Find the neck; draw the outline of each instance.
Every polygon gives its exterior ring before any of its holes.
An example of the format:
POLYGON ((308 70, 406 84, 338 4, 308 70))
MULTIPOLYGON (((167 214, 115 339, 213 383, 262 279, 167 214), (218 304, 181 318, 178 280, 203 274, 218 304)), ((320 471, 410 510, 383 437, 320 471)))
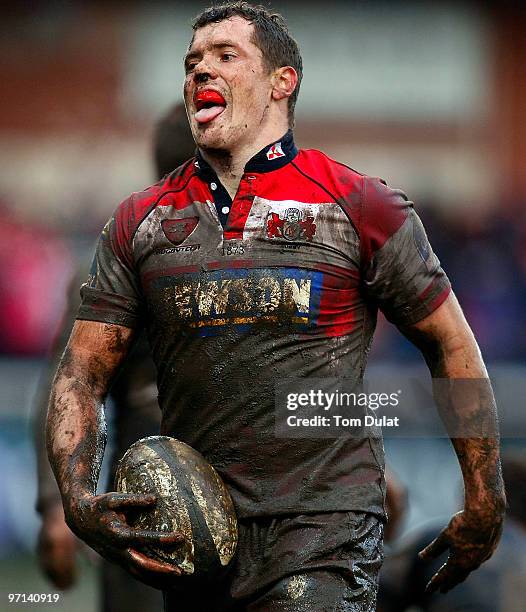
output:
POLYGON ((233 155, 230 151, 219 149, 201 149, 202 156, 213 169, 221 182, 228 192, 232 199, 235 197, 245 166, 251 156, 250 154, 240 155, 233 155))
POLYGON ((266 130, 260 135, 246 143, 240 143, 230 149, 200 149, 203 157, 216 173, 219 179, 226 189, 231 197, 234 198, 246 165, 250 159, 262 149, 282 137, 288 131, 288 123, 283 123, 270 130, 266 130))

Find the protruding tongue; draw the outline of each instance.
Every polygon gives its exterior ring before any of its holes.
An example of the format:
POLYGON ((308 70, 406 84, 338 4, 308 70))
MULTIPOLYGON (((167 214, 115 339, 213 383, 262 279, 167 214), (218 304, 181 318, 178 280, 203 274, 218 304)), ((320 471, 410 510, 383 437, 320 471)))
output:
POLYGON ((204 108, 196 112, 195 119, 200 123, 205 123, 213 120, 225 110, 225 106, 214 106, 209 108, 204 108))
POLYGON ((196 120, 200 123, 205 123, 214 119, 223 112, 226 103, 222 95, 218 92, 211 90, 203 90, 198 93, 196 97, 196 103, 198 110, 195 115, 196 120))

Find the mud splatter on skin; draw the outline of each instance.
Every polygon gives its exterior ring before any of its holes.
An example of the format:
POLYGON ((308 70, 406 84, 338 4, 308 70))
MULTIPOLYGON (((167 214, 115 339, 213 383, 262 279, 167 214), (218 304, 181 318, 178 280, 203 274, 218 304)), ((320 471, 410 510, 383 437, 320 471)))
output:
POLYGON ((81 322, 76 325, 58 368, 51 395, 47 423, 47 442, 49 458, 65 501, 66 512, 75 497, 95 493, 106 440, 106 432, 102 402, 119 363, 131 341, 131 332, 123 328, 102 324, 85 324, 81 322), (90 346, 105 347, 96 353, 89 350, 90 346))
POLYGON ((181 543, 179 534, 159 534, 145 530, 132 530, 126 523, 125 510, 134 507, 150 507, 156 503, 152 496, 128 496, 113 494, 95 495, 106 441, 106 428, 102 403, 120 363, 131 345, 133 332, 127 328, 99 323, 77 321, 56 374, 50 399, 46 431, 48 455, 60 489, 67 523, 76 534, 107 559, 117 562, 149 584, 159 585, 159 571, 164 571, 164 578, 178 576, 178 570, 166 564, 159 565, 147 560, 135 561, 129 551, 130 547, 139 548, 147 544, 172 547, 181 543))
POLYGON ((464 511, 455 514, 449 524, 421 554, 423 559, 430 559, 438 556, 449 549, 449 558, 431 580, 427 587, 428 591, 438 590, 446 592, 462 581, 494 552, 501 535, 506 502, 500 462, 498 424, 496 406, 490 382, 476 342, 464 319, 456 298, 452 296, 443 307, 422 322, 402 331, 422 352, 434 379, 443 379, 434 382, 434 393, 439 412, 446 426, 454 425, 453 432, 467 437, 451 437, 463 475, 465 488, 464 511), (480 423, 492 433, 485 437, 478 436, 468 437, 469 432, 480 431, 480 423))

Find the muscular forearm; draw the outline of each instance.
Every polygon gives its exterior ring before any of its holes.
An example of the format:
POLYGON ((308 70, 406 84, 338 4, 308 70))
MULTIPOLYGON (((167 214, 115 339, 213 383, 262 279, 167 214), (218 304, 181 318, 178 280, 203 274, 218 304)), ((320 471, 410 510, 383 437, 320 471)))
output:
POLYGON ((65 504, 74 497, 85 494, 95 495, 106 439, 105 423, 101 397, 98 397, 92 385, 83 378, 83 373, 76 370, 68 360, 67 351, 57 373, 50 398, 47 426, 47 440, 48 456, 65 504))
POLYGON ((434 393, 439 412, 448 430, 460 464, 465 484, 465 506, 467 510, 474 509, 478 510, 487 509, 488 513, 500 513, 504 510, 505 498, 499 456, 499 440, 497 414, 493 391, 477 343, 455 298, 452 294, 442 308, 422 322, 402 331, 422 352, 432 375, 434 393))
POLYGON ((121 327, 102 324, 81 324, 75 326, 59 366, 52 389, 47 417, 47 447, 49 459, 58 484, 67 513, 67 505, 76 498, 95 493, 105 446, 106 434, 103 407, 103 401, 118 366, 131 341, 131 331, 121 327), (93 346, 103 346, 104 350, 98 352, 92 349, 93 346))
POLYGON ((441 417, 449 429, 464 479, 466 510, 487 510, 488 515, 498 514, 504 510, 505 498, 499 455, 499 438, 496 405, 490 382, 476 342, 471 333, 465 332, 431 351, 426 356, 434 382, 434 394, 441 417))
POLYGON ((48 358, 48 362, 41 375, 35 401, 34 422, 34 433, 37 467, 37 479, 38 491, 36 509, 43 515, 49 512, 54 513, 62 505, 60 492, 48 459, 46 444, 46 420, 50 394, 52 388, 54 375, 59 365, 73 327, 80 300, 79 288, 89 272, 89 268, 87 264, 80 267, 70 285, 68 294, 67 307, 58 333, 48 358))

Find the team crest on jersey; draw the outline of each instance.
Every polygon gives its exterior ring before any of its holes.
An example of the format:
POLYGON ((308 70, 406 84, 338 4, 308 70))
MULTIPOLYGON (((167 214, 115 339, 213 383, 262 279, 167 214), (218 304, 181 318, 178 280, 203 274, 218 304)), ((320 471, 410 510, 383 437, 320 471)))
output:
POLYGON ((269 161, 285 156, 285 153, 283 151, 282 147, 281 142, 278 142, 270 147, 267 152, 267 157, 269 161))
POLYGON ((316 232, 316 225, 314 222, 314 217, 310 216, 299 209, 290 207, 285 212, 283 218, 277 213, 270 212, 267 222, 267 234, 269 238, 283 238, 289 241, 306 240, 311 242, 316 232))
POLYGON ((188 218, 174 219, 166 219, 161 221, 161 226, 165 236, 171 243, 177 246, 183 242, 195 229, 199 221, 199 217, 186 217, 188 218))

